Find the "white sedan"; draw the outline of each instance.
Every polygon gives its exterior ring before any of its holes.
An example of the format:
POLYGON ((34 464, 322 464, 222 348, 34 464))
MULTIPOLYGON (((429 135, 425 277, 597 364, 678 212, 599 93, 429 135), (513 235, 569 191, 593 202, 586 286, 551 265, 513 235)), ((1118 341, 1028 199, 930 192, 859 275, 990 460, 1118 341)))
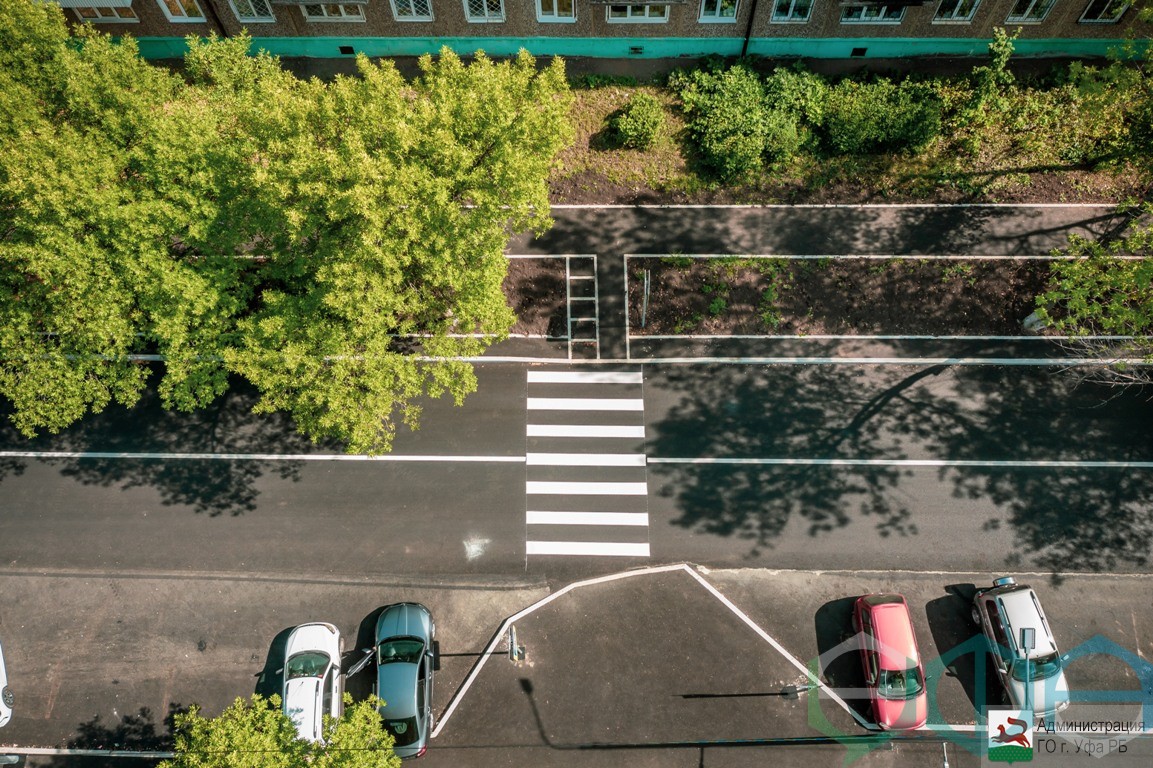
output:
POLYGON ((299 738, 314 742, 323 741, 323 714, 339 719, 342 712, 343 683, 340 665, 343 646, 339 631, 332 624, 316 622, 298 626, 288 636, 285 651, 285 663, 282 669, 284 683, 282 696, 284 711, 294 724, 299 738))
POLYGON ((0 727, 8 723, 12 715, 12 708, 14 701, 14 697, 7 684, 8 683, 4 661, 2 646, 0 646, 0 727))

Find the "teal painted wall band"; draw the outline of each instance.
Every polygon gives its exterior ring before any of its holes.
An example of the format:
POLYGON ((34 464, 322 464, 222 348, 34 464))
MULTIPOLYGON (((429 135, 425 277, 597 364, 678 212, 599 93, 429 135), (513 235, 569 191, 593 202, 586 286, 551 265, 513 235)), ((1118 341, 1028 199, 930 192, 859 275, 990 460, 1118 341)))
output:
MULTIPOLYGON (((712 55, 735 56, 741 54, 742 38, 565 38, 543 37, 515 38, 493 37, 254 37, 253 48, 284 57, 345 58, 339 51, 339 46, 351 46, 354 52, 376 57, 411 56, 435 52, 445 45, 460 54, 470 54, 480 49, 493 56, 512 56, 522 48, 537 56, 555 55, 573 57, 658 59, 712 55)), ((767 57, 850 58, 854 49, 865 49, 860 58, 897 58, 940 55, 977 56, 987 54, 989 40, 961 38, 752 38, 747 53, 767 57)), ((1014 42, 1016 56, 1047 56, 1102 57, 1125 43, 1121 39, 1019 39, 1014 42)), ((142 56, 147 59, 182 58, 187 49, 184 39, 173 37, 145 37, 136 39, 142 56)))

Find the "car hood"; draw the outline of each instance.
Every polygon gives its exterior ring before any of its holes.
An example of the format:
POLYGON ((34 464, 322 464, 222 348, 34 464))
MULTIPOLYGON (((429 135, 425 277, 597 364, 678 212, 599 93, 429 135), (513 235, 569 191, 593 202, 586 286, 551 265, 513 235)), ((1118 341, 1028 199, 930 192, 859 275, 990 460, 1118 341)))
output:
MULTIPOLYGON (((1051 715, 1069 706, 1070 696, 1069 688, 1063 669, 1055 675, 1051 677, 1030 682, 1030 698, 1029 703, 1035 715, 1051 715)), ((1013 678, 1011 682, 1010 696, 1015 706, 1025 707, 1026 684, 1013 678)))
POLYGON ((291 632, 287 640, 284 654, 286 659, 302 651, 321 651, 327 654, 334 662, 339 663, 340 657, 339 645, 340 641, 339 633, 333 625, 320 623, 313 623, 299 626, 291 632))
POLYGON ((315 742, 320 740, 321 717, 319 695, 322 680, 316 677, 295 678, 286 682, 284 692, 284 710, 292 721, 300 738, 315 742))
POLYGON ((874 697, 873 703, 874 713, 878 724, 884 729, 897 730, 903 730, 919 728, 927 721, 927 696, 922 693, 910 699, 888 699, 878 696, 874 697))

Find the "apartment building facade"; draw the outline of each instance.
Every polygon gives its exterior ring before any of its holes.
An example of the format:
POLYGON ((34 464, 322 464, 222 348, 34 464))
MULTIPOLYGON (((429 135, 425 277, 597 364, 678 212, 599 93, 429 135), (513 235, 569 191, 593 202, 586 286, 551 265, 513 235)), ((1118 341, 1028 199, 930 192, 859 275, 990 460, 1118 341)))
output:
POLYGON ((819 58, 885 58, 934 55, 983 55, 996 28, 1021 29, 1015 50, 1021 56, 1102 56, 1129 37, 1148 38, 1153 29, 1139 20, 1130 0, 658 0, 635 0, 626 6, 607 0, 347 0, 325 4, 292 0, 56 0, 72 23, 91 23, 114 35, 132 34, 147 58, 181 57, 186 35, 235 35, 246 29, 259 47, 281 56, 342 57, 363 53, 373 56, 412 56, 447 46, 464 55, 481 49, 493 56, 511 55, 523 47, 539 57, 551 55, 616 58, 661 58, 750 55, 819 58))

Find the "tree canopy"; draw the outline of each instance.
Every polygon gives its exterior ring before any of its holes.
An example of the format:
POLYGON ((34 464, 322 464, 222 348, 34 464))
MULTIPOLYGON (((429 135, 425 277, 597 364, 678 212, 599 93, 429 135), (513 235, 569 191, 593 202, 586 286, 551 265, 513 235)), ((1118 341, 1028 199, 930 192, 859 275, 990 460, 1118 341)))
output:
POLYGON ((130 38, 118 43, 84 28, 71 40, 58 7, 29 0, 0 0, 0 358, 0 394, 15 404, 11 418, 25 435, 58 430, 114 401, 132 406, 149 380, 141 359, 151 354, 164 360, 156 384, 165 406, 189 411, 213 400, 240 374, 259 390, 258 411, 287 410, 309 437, 343 440, 351 451, 387 451, 399 424, 417 425, 420 397, 451 395, 458 403, 477 386, 469 359, 506 334, 514 321, 500 288, 508 265, 503 253, 509 232, 549 226, 546 178, 555 156, 570 138, 568 85, 559 59, 540 70, 527 52, 501 63, 479 54, 467 64, 449 50, 420 59, 420 76, 407 82, 391 63, 358 58, 359 77, 300 81, 266 53, 251 54, 249 38, 189 40, 184 79, 141 60, 130 38))
POLYGON ((338 721, 326 717, 323 743, 313 743, 298 738, 291 720, 282 711, 280 697, 276 695, 266 698, 255 696, 248 700, 238 698, 216 718, 204 718, 196 707, 175 716, 175 758, 160 763, 160 768, 327 768, 399 768, 401 761, 393 751, 393 737, 384 727, 377 707, 380 702, 375 698, 355 703, 346 695, 344 713, 338 721))

